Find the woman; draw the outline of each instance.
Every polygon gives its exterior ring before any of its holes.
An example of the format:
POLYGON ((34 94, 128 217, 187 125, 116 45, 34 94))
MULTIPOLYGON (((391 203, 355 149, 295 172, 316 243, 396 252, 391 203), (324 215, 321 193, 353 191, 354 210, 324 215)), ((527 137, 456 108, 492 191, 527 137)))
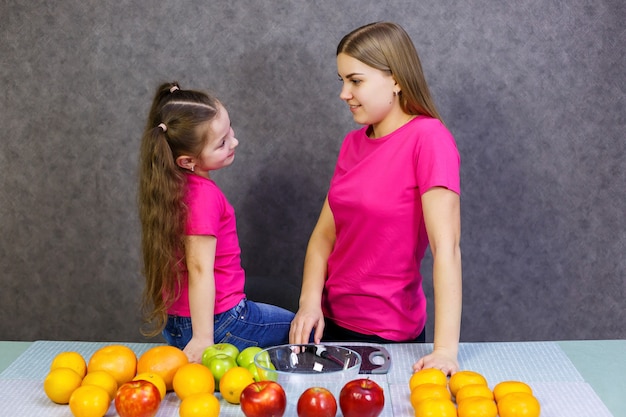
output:
POLYGON ((430 95, 416 50, 408 34, 399 25, 383 22, 370 24, 355 30, 344 37, 337 47, 337 69, 343 85, 340 96, 348 105, 355 121, 365 127, 349 133, 343 142, 327 197, 307 247, 299 308, 290 328, 290 342, 297 343, 328 341, 421 342, 425 341, 426 301, 419 268, 428 244, 433 255, 433 276, 435 307, 434 351, 415 362, 412 369, 438 368, 450 375, 457 371, 462 298, 460 239, 460 159, 453 137, 443 124, 430 95))

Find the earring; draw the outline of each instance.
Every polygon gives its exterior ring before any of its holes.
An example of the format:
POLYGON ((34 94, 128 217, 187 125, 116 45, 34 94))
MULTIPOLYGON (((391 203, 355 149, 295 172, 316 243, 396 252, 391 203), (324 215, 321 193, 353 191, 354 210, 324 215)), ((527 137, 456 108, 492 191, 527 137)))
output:
POLYGON ((191 167, 191 172, 194 172, 195 167, 193 164, 191 167))

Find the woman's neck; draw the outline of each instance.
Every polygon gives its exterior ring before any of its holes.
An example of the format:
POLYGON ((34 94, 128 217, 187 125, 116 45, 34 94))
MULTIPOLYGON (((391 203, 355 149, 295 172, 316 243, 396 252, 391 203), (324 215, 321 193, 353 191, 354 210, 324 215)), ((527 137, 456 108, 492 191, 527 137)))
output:
POLYGON ((371 139, 378 139, 388 135, 395 131, 409 122, 417 116, 411 115, 401 112, 396 115, 390 115, 380 122, 379 123, 370 125, 367 131, 367 136, 371 139))

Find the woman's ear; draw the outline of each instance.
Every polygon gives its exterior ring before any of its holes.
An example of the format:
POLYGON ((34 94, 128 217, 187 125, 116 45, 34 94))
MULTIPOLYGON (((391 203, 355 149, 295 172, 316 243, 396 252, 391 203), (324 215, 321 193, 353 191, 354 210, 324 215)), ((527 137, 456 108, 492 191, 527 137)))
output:
POLYGON ((395 78, 395 77, 391 76, 393 77, 394 85, 394 90, 393 92, 394 96, 398 95, 401 93, 401 89, 400 86, 395 78))
POLYGON ((187 169, 193 172, 194 170, 195 163, 193 158, 188 156, 183 155, 176 158, 176 164, 180 167, 184 169, 187 169))

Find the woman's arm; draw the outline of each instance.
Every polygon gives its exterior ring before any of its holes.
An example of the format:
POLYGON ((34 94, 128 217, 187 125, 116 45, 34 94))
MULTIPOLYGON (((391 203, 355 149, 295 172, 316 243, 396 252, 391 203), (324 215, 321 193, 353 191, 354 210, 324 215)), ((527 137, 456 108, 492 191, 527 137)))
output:
POLYGON ((314 342, 320 343, 324 327, 324 321, 321 306, 323 289, 327 273, 327 262, 335 242, 335 227, 334 218, 328 202, 328 198, 326 198, 317 223, 310 238, 307 248, 304 265, 302 286, 298 312, 291 324, 290 335, 290 342, 295 344, 308 343, 311 331, 315 329, 314 342))
POLYGON ((431 250, 433 257, 433 278, 435 315, 434 334, 434 348, 432 353, 422 358, 414 364, 414 370, 425 368, 439 368, 447 374, 454 374, 459 368, 457 356, 459 343, 462 303, 462 274, 460 244, 460 196, 456 193, 443 187, 434 187, 426 192, 422 197, 423 212, 431 250))
POLYGON ((215 295, 214 265, 217 239, 213 236, 194 235, 186 237, 186 262, 188 270, 188 284, 189 304, 192 323, 192 338, 184 350, 190 362, 200 363, 205 348, 214 344, 214 317, 215 295))

